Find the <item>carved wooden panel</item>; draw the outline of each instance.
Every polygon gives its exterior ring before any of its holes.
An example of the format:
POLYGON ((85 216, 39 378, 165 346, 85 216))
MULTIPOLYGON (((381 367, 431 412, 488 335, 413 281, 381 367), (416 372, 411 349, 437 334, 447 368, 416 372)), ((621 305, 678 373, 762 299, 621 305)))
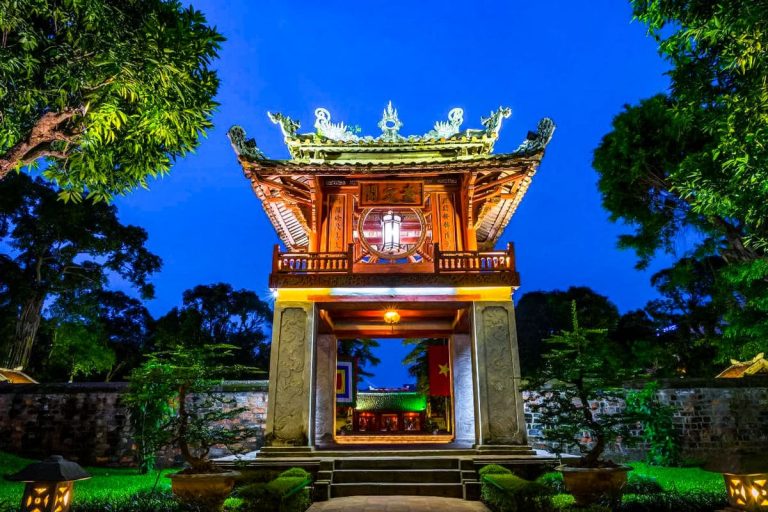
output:
POLYGON ((287 442, 301 443, 306 434, 304 427, 306 416, 308 412, 306 392, 307 388, 304 378, 305 365, 311 362, 305 361, 307 322, 307 313, 303 308, 289 307, 282 312, 279 329, 276 386, 274 403, 270 403, 270 407, 274 407, 273 435, 276 440, 287 442))
POLYGON ((347 250, 347 210, 346 206, 347 198, 347 194, 328 194, 328 212, 326 228, 324 231, 324 236, 325 240, 321 243, 321 247, 324 247, 327 252, 342 252, 347 250))
POLYGON ((462 250, 462 235, 459 229, 460 225, 455 206, 453 193, 434 193, 433 198, 436 211, 433 212, 433 239, 440 244, 441 251, 455 251, 462 250))

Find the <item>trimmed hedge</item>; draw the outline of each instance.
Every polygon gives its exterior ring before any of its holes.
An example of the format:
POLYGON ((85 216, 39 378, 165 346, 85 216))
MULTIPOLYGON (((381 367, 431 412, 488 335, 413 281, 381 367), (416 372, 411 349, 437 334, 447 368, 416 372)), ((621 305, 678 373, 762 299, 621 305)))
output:
POLYGON ((503 466, 496 464, 490 464, 481 468, 478 472, 481 477, 492 474, 512 474, 512 471, 503 466))
POLYGON ((481 494, 482 500, 493 510, 497 512, 549 512, 553 510, 549 488, 537 482, 531 482, 518 477, 510 472, 506 473, 496 473, 486 472, 481 478, 482 483, 481 494))
POLYGON ((310 473, 303 469, 304 468, 295 467, 284 471, 278 475, 281 477, 295 477, 310 478, 310 473))
POLYGON ((311 482, 310 474, 301 468, 292 468, 285 471, 273 480, 267 483, 260 482, 247 485, 240 488, 237 492, 244 502, 240 510, 247 511, 302 512, 308 508, 311 502, 308 486, 311 482))

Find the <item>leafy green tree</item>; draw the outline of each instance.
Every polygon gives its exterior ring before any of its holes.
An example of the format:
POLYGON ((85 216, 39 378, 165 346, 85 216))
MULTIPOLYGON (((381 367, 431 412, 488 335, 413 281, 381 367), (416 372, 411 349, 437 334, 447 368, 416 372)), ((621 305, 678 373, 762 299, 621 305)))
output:
POLYGON ((725 311, 737 305, 726 302, 728 295, 717 288, 723 283, 717 272, 723 265, 723 260, 717 256, 702 259, 682 258, 671 267, 653 275, 652 283, 662 296, 649 302, 646 309, 656 325, 658 343, 667 355, 668 374, 711 377, 718 373, 717 350, 725 324, 725 311))
POLYGON ((627 312, 620 317, 615 329, 609 332, 609 337, 615 345, 618 353, 626 366, 637 369, 639 374, 645 376, 676 376, 677 360, 670 356, 668 349, 660 339, 660 334, 668 325, 660 327, 658 322, 644 309, 640 309, 627 312))
POLYGON ((722 288, 727 300, 734 296, 736 306, 727 312, 723 333, 730 346, 723 343, 720 357, 747 356, 764 347, 768 334, 768 219, 768 144, 768 90, 765 85, 768 74, 766 15, 768 5, 765 0, 750 2, 727 0, 721 2, 666 0, 631 0, 636 18, 648 25, 649 33, 658 41, 660 53, 670 62, 670 91, 627 108, 614 119, 613 130, 603 138, 595 153, 594 166, 600 175, 599 187, 612 219, 625 222, 635 231, 620 238, 620 245, 636 250, 642 267, 660 250, 675 254, 680 237, 698 240, 688 256, 699 258, 716 255, 728 263, 717 272, 728 286, 722 288))
POLYGON ((618 403, 625 395, 618 387, 628 372, 619 359, 613 357, 614 347, 608 338, 606 329, 591 329, 580 326, 576 305, 574 301, 571 308, 571 327, 546 340, 551 348, 544 357, 546 361, 544 368, 528 385, 534 390, 543 390, 539 399, 531 399, 529 403, 533 411, 539 413, 544 430, 543 435, 546 440, 553 442, 560 453, 576 445, 582 454, 581 466, 590 468, 601 466, 602 453, 619 435, 628 440, 633 419, 618 408, 601 411, 592 406, 597 402, 618 403), (583 437, 584 432, 589 433, 588 442, 583 437))
POLYGON ((0 181, 0 245, 7 251, 2 258, 5 271, 0 277, 0 281, 7 287, 15 318, 15 327, 3 362, 6 367, 27 367, 46 305, 65 293, 105 290, 110 276, 118 276, 137 288, 143 298, 151 298, 154 291, 148 277, 161 267, 161 259, 146 249, 147 233, 141 228, 120 223, 115 207, 103 203, 88 205, 60 201, 55 189, 41 180, 20 173, 0 181))
POLYGON ((114 352, 106 345, 102 331, 95 325, 80 321, 69 321, 58 324, 54 332, 53 345, 50 358, 55 365, 63 367, 67 371, 70 383, 78 376, 87 377, 95 373, 108 372, 115 365, 116 357, 114 352))
POLYGON ((340 339, 337 343, 337 358, 349 360, 355 360, 357 365, 357 380, 356 384, 359 385, 365 377, 374 377, 373 373, 366 369, 374 367, 381 362, 379 358, 375 356, 374 350, 380 346, 379 342, 374 339, 366 338, 356 338, 354 339, 340 339))
POLYGON ((157 321, 155 326, 154 343, 156 347, 163 350, 172 349, 178 346, 197 347, 218 344, 224 344, 239 347, 237 358, 244 364, 257 367, 265 371, 269 368, 269 339, 268 334, 271 327, 273 313, 268 304, 260 299, 255 292, 243 289, 235 290, 227 283, 217 283, 210 285, 199 285, 184 292, 182 307, 173 309, 157 321))
POLYGON ((521 297, 516 307, 516 321, 522 374, 529 377, 540 371, 543 366, 542 354, 547 350, 544 340, 569 327, 571 320, 570 309, 572 301, 576 301, 579 317, 583 325, 589 328, 612 330, 616 327, 619 317, 618 309, 608 298, 599 294, 587 287, 571 287, 565 291, 557 290, 528 292, 521 297))
POLYGON ((48 161, 42 175, 59 184, 62 198, 79 199, 84 192, 100 201, 147 184, 147 177, 167 173, 174 159, 196 148, 200 135, 212 125, 210 119, 216 104, 213 100, 218 87, 217 75, 209 68, 223 39, 199 11, 173 0, 87 0, 52 2, 44 0, 15 0, 2 2, 0 12, 0 181, 11 171, 44 159, 48 161))
POLYGON ((51 306, 46 308, 36 352, 47 362, 36 374, 38 378, 51 381, 67 378, 71 381, 78 376, 89 377, 100 374, 106 382, 125 375, 142 362, 142 350, 148 341, 151 318, 142 302, 123 293, 109 290, 83 291, 75 290, 58 296, 51 306), (49 346, 44 345, 49 340, 49 346))
POLYGON ((221 344, 211 346, 193 347, 176 346, 173 350, 149 354, 146 361, 131 373, 129 390, 125 398, 131 412, 131 421, 139 443, 140 467, 144 473, 154 466, 156 453, 161 448, 169 445, 177 447, 193 474, 215 472, 215 466, 207 457, 213 445, 222 444, 231 449, 242 448, 242 443, 256 436, 259 430, 232 422, 246 409, 237 406, 236 400, 223 396, 219 389, 224 375, 247 372, 249 368, 227 363, 236 347, 221 344))
POLYGON ((402 341, 403 345, 412 347, 409 353, 403 359, 402 364, 408 368, 408 373, 416 379, 416 388, 419 392, 429 396, 429 375, 428 352, 428 347, 435 345, 446 345, 446 340, 442 338, 407 338, 402 341))

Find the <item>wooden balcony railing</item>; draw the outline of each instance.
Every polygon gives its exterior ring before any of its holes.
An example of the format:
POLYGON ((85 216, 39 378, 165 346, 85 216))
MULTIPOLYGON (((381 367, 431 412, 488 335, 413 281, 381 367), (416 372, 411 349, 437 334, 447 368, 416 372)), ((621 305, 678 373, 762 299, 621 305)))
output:
POLYGON ((443 252, 439 250, 439 247, 435 246, 435 272, 441 273, 448 272, 515 272, 515 266, 514 251, 511 242, 505 251, 459 251, 443 252))
POLYGON ((352 257, 351 246, 349 251, 336 253, 311 253, 289 252, 283 253, 279 251, 279 246, 276 245, 273 252, 273 273, 349 273, 352 269, 352 257))
MULTIPOLYGON (((510 242, 506 250, 498 251, 440 251, 439 246, 435 243, 429 252, 434 258, 434 273, 489 273, 516 272, 513 246, 510 242)), ((273 254, 273 274, 351 274, 358 265, 375 266, 362 263, 355 263, 354 254, 354 247, 351 243, 347 252, 323 253, 279 252, 279 247, 275 246, 273 254)), ((409 273, 409 264, 403 264, 401 273, 409 273)), ((400 267, 401 265, 393 265, 388 265, 390 272, 393 266, 400 267)))

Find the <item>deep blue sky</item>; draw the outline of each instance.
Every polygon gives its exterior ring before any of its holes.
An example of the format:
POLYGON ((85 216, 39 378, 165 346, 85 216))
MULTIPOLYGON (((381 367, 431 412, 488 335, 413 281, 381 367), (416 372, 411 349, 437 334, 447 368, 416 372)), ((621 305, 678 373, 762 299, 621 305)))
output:
MULTIPOLYGON (((222 281, 266 295, 272 247, 279 240, 238 165, 225 134, 230 125, 241 124, 270 158, 288 158, 279 129, 268 120, 266 111, 281 112, 302 121, 302 131, 312 131, 314 108, 326 106, 335 120, 361 126, 364 134, 379 134, 376 124, 387 101, 392 100, 404 124, 401 134, 424 134, 454 106, 465 108, 464 127, 480 128, 480 118, 501 105, 512 107, 512 117, 505 122, 495 152, 511 152, 544 115, 554 118, 558 128, 537 175, 499 244, 514 240, 522 285, 517 294, 586 284, 614 301, 622 311, 642 307, 653 294, 648 273, 634 270, 635 255, 615 248, 622 227, 609 222, 596 189, 596 174, 591 168, 591 153, 622 106, 666 89, 665 65, 641 23, 632 22, 629 5, 622 0, 465 2, 435 1, 396 2, 206 0, 193 2, 227 38, 216 66, 221 80, 215 126, 196 153, 177 163, 169 176, 151 183, 151 191, 140 190, 116 201, 123 221, 143 226, 149 233, 149 247, 164 259, 164 268, 154 279, 158 295, 148 306, 158 316, 179 303, 182 291, 195 285, 222 281)), ((405 381, 405 374, 395 375, 377 385, 397 385, 405 381)))

